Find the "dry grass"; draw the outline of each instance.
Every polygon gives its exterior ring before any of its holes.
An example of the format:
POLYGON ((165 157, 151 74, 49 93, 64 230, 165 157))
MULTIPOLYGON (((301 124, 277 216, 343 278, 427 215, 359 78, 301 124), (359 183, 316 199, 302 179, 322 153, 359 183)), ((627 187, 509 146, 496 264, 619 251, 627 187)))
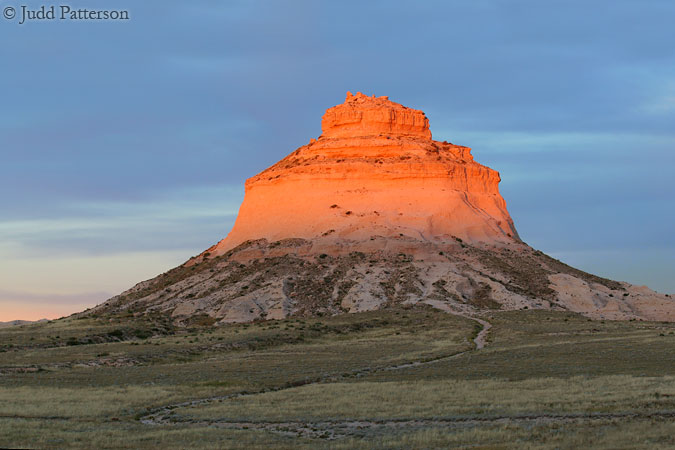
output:
POLYGON ((378 437, 365 443, 362 439, 348 439, 330 444, 331 449, 369 448, 374 449, 448 448, 477 449, 516 449, 521 450, 550 448, 557 449, 642 449, 646 450, 675 448, 675 424, 672 420, 660 421, 647 419, 630 421, 620 420, 602 420, 591 423, 573 423, 565 424, 547 423, 522 425, 516 424, 500 424, 458 429, 448 428, 429 428, 416 430, 406 433, 396 433, 378 437))
POLYGON ((119 318, 112 322, 92 319, 58 321, 48 324, 0 330, 0 447, 65 448, 438 448, 456 446, 495 448, 626 448, 662 448, 675 445, 673 419, 648 418, 582 419, 571 422, 494 422, 440 426, 432 424, 398 428, 366 427, 331 442, 252 429, 221 429, 188 422, 167 426, 145 426, 137 420, 154 408, 191 399, 278 388, 338 376, 336 383, 313 384, 176 410, 178 417, 200 420, 207 418, 314 421, 328 418, 395 419, 514 416, 533 414, 592 412, 649 412, 675 409, 675 333, 673 324, 628 322, 592 322, 578 315, 540 311, 494 312, 491 343, 486 349, 428 365, 392 371, 360 372, 360 376, 340 377, 368 367, 373 368, 443 356, 469 349, 475 323, 431 309, 395 309, 325 318, 283 320, 222 327, 164 328, 160 317, 146 322, 119 318), (162 331, 147 339, 124 334, 123 340, 69 346, 68 339, 103 335, 120 328, 162 331))
POLYGON ((559 379, 553 378, 531 379, 511 382, 504 380, 458 380, 391 382, 365 382, 318 384, 233 399, 196 408, 185 408, 174 411, 178 415, 201 419, 234 418, 238 420, 267 421, 297 420, 308 421, 339 419, 379 420, 392 419, 423 419, 469 417, 493 417, 527 415, 545 415, 671 411, 675 413, 675 376, 661 377, 606 376, 595 378, 578 377, 559 379))
POLYGON ((23 387, 3 388, 0 392, 0 416, 5 417, 81 419, 88 418, 99 418, 106 420, 135 411, 144 411, 148 405, 166 401, 176 401, 185 397, 187 389, 181 391, 164 386, 121 386, 65 388, 61 387, 44 387, 38 388, 25 386, 23 387))

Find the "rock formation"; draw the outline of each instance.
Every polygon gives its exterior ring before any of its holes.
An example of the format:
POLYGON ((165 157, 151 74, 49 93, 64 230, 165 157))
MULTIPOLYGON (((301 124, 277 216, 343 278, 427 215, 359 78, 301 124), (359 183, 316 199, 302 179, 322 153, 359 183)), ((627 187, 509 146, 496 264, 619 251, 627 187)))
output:
POLYGON ((328 109, 322 120, 322 135, 289 155, 278 163, 247 181, 245 197, 232 231, 211 252, 218 255, 248 240, 263 238, 272 241, 288 238, 311 239, 330 234, 336 238, 363 241, 375 235, 387 237, 404 235, 427 241, 444 241, 455 236, 468 241, 505 242, 517 237, 513 223, 506 209, 506 205, 498 190, 499 176, 498 172, 474 162, 469 148, 432 140, 428 120, 422 111, 407 108, 388 99, 348 93, 345 103, 328 109))
POLYGON ((347 94, 346 102, 327 110, 322 122, 322 135, 246 182, 246 194, 233 229, 222 241, 175 269, 137 285, 94 309, 92 313, 170 314, 177 323, 230 322, 371 310, 398 304, 426 304, 446 310, 474 314, 487 310, 544 309, 579 312, 595 318, 622 319, 675 320, 675 300, 647 289, 594 276, 568 266, 521 242, 498 189, 499 173, 474 161, 469 148, 432 140, 429 123, 424 113, 381 98, 347 94))

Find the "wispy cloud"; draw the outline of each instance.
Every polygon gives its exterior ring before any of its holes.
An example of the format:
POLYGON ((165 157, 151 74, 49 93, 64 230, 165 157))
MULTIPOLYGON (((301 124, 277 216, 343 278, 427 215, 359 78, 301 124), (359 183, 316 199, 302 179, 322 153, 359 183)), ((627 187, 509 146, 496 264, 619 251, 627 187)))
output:
MULTIPOLYGON (((0 286, 10 291, 70 294, 102 291, 115 292, 180 262, 225 236, 243 196, 243 181, 320 134, 320 115, 329 107, 342 101, 346 90, 382 95, 428 113, 434 137, 473 147, 476 160, 501 172, 501 188, 523 237, 545 250, 584 245, 625 250, 611 261, 628 261, 636 246, 672 248, 673 234, 668 228, 675 220, 674 160, 675 136, 673 2, 618 0, 611 7, 580 0, 553 3, 536 1, 424 2, 413 7, 397 1, 283 2, 149 1, 129 3, 134 18, 122 28, 111 24, 1 26, 1 61, 11 61, 0 70, 4 106, 0 111, 0 286)), ((655 286, 675 286, 675 272, 658 277, 655 286)))
POLYGON ((70 255, 105 254, 143 250, 167 250, 192 248, 196 251, 217 241, 225 235, 234 222, 241 199, 241 189, 207 186, 164 192, 152 198, 131 202, 114 201, 94 203, 90 202, 77 202, 67 205, 59 216, 24 219, 0 220, 0 251, 4 250, 3 257, 11 259, 17 256, 39 258, 70 255))
POLYGON ((109 298, 114 294, 107 292, 88 292, 69 294, 40 294, 29 292, 11 291, 0 289, 0 304, 11 302, 21 302, 26 305, 31 304, 51 304, 74 305, 80 305, 85 303, 92 304, 98 303, 109 298))

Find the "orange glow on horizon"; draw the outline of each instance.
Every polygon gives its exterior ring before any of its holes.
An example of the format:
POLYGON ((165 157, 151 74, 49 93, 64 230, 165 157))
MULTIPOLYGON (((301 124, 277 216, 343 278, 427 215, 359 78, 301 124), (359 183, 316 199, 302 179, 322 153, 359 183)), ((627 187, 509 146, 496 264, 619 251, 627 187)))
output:
POLYGON ((0 311, 0 322, 6 322, 16 320, 23 320, 32 321, 44 319, 52 320, 71 315, 71 314, 82 311, 95 305, 98 302, 89 303, 75 304, 71 303, 67 304, 49 303, 32 303, 28 304, 18 301, 2 301, 0 311))

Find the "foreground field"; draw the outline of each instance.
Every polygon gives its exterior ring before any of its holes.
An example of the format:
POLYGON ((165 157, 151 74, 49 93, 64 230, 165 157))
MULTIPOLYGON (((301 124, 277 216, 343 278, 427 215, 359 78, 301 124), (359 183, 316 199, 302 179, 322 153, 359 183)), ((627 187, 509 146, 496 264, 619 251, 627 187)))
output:
POLYGON ((483 327, 473 320, 426 308, 397 309, 313 319, 293 319, 223 327, 195 326, 179 330, 160 317, 142 321, 132 318, 64 320, 0 330, 0 447, 63 448, 138 448, 288 447, 375 448, 447 447, 522 448, 534 447, 666 448, 675 446, 675 325, 662 323, 591 321, 579 315, 538 311, 503 312, 484 317, 492 324, 486 348, 475 350, 474 338, 483 327))

